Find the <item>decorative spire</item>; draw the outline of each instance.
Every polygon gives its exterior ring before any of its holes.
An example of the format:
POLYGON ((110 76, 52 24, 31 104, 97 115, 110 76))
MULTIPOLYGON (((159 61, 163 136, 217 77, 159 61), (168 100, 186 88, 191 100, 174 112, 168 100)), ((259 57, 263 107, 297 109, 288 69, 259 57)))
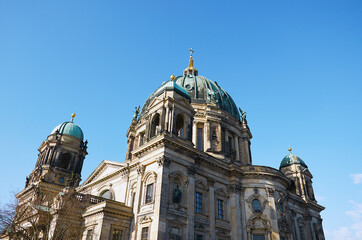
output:
POLYGON ((76 114, 74 113, 72 114, 71 115, 72 119, 71 117, 71 122, 73 122, 73 121, 76 116, 76 114))
POLYGON ((187 67, 184 71, 184 75, 192 75, 197 76, 198 74, 198 72, 196 68, 194 68, 193 61, 193 55, 192 57, 193 52, 194 52, 192 48, 188 49, 190 50, 190 56, 188 69, 187 67))

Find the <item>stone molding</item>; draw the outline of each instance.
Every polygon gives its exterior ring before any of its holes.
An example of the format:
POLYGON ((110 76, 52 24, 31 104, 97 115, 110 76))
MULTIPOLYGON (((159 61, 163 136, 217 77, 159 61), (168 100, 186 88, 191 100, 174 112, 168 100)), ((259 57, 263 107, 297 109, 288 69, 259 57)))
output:
POLYGON ((235 184, 229 184, 228 187, 228 191, 232 193, 240 193, 242 190, 242 185, 237 183, 235 184))
POLYGON ((158 166, 163 166, 168 167, 170 165, 171 161, 172 160, 164 156, 162 157, 160 157, 156 159, 156 160, 158 164, 158 166))

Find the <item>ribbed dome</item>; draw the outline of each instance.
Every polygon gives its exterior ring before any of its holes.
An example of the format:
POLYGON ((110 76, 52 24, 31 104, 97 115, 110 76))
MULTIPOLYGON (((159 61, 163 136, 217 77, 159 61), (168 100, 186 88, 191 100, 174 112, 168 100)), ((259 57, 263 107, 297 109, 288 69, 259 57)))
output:
POLYGON ((141 110, 140 117, 143 116, 152 100, 156 97, 162 94, 164 91, 169 90, 174 91, 187 98, 190 99, 190 97, 187 91, 176 83, 174 81, 170 80, 171 81, 165 82, 151 94, 145 102, 141 110))
POLYGON ((293 164, 299 164, 307 168, 307 166, 305 162, 297 156, 290 153, 290 154, 283 158, 283 159, 280 165, 280 168, 289 166, 293 164))
POLYGON ((141 111, 140 116, 144 114, 148 106, 153 99, 161 94, 166 90, 174 90, 187 98, 191 99, 191 103, 211 104, 215 104, 235 117, 235 118, 240 119, 240 116, 237 108, 233 100, 228 93, 221 88, 217 83, 210 80, 205 77, 201 76, 185 75, 187 76, 179 76, 174 79, 163 84, 155 91, 151 94, 144 104, 141 111))
POLYGON ((76 124, 70 121, 67 121, 55 127, 51 134, 53 134, 57 131, 61 134, 65 134, 73 136, 83 141, 84 135, 83 137, 83 132, 80 127, 76 124))
POLYGON ((185 89, 186 89, 189 94, 191 98, 191 103, 200 103, 215 104, 224 110, 228 112, 238 119, 240 118, 239 112, 233 100, 230 95, 217 84, 217 83, 210 80, 203 76, 197 76, 189 74, 188 75, 176 77, 175 82, 185 89))

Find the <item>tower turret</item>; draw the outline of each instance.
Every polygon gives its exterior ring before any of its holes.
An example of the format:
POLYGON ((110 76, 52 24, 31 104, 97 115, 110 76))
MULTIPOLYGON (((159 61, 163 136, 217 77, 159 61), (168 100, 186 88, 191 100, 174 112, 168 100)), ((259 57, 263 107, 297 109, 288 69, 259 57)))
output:
POLYGON ((63 187, 69 186, 74 187, 78 186, 81 179, 81 172, 84 160, 87 153, 87 141, 83 142, 83 131, 78 125, 73 122, 75 114, 72 114, 72 119, 56 126, 49 136, 42 143, 38 150, 39 152, 38 159, 35 168, 32 172, 27 180, 26 185, 39 182, 39 181, 54 184, 63 187))
POLYGON ((292 154, 292 150, 290 147, 289 150, 290 154, 284 157, 280 165, 280 169, 291 181, 290 191, 300 196, 305 200, 315 201, 314 193, 312 185, 312 179, 313 177, 309 170, 307 165, 302 159, 297 156, 292 154))

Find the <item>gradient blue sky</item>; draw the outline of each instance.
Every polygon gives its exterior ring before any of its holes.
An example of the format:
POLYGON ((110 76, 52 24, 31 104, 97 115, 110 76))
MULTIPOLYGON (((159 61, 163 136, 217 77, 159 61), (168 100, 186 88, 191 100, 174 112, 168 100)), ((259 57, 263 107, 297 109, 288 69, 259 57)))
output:
POLYGON ((314 187, 319 203, 327 208, 321 213, 327 238, 334 240, 362 239, 362 159, 361 155, 362 117, 362 1, 283 1, 279 0, 219 1, 64 1, 0 1, 0 149, 1 153, 0 200, 7 201, 10 191, 19 191, 23 188, 26 176, 33 170, 37 157, 37 148, 57 124, 70 119, 70 113, 77 112, 75 122, 81 126, 89 143, 89 152, 82 173, 84 180, 102 160, 124 161, 126 148, 126 133, 132 118, 134 107, 143 104, 149 94, 172 74, 181 75, 188 62, 190 46, 194 49, 194 63, 200 74, 219 83, 233 98, 237 105, 246 110, 249 125, 253 134, 252 151, 254 164, 278 167, 289 146, 293 147, 293 152, 305 161, 314 176, 314 187))

